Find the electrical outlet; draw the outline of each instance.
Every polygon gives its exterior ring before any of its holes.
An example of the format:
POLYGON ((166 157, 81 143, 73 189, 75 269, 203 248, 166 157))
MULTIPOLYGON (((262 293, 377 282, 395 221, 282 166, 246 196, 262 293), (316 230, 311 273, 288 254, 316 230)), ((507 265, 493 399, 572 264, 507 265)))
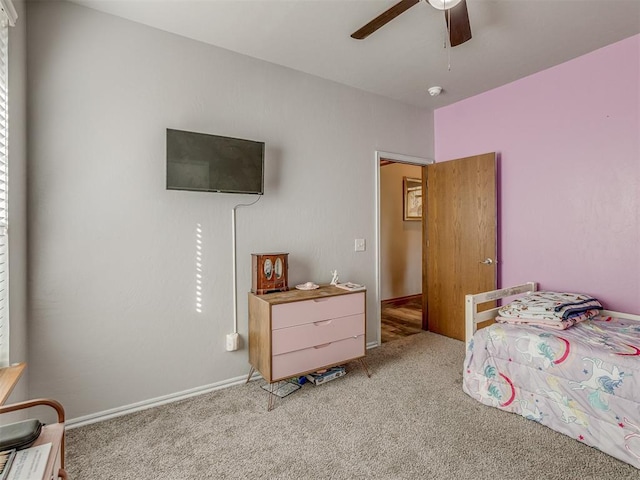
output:
POLYGON ((227 334, 226 339, 226 351, 234 351, 238 350, 239 337, 239 333, 230 333, 232 334, 227 334))
POLYGON ((355 239, 355 251, 358 252, 365 251, 366 249, 366 244, 365 239, 355 239))

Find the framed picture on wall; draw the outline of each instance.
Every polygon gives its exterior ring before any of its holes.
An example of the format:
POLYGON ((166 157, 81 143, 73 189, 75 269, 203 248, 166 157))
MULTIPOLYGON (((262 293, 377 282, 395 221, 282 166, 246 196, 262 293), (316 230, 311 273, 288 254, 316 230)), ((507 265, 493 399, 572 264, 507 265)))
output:
POLYGON ((422 217, 422 180, 419 178, 403 177, 403 207, 404 212, 403 216, 403 220, 408 221, 421 221, 422 217))

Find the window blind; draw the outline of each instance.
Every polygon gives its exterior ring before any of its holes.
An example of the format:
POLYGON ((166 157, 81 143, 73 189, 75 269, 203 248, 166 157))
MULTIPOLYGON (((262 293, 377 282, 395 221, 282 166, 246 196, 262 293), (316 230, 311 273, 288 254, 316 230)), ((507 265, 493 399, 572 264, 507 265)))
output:
POLYGON ((7 366, 9 362, 9 346, 8 283, 8 32, 10 20, 3 0, 0 4, 1 10, 0 21, 0 366, 7 366))

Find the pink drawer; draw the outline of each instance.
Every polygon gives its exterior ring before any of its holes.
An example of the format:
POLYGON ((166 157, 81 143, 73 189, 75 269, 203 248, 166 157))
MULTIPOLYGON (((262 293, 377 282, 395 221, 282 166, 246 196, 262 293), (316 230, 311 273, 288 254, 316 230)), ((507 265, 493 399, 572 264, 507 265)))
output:
POLYGON ((349 338, 327 344, 272 356, 272 381, 288 378, 306 372, 314 371, 322 368, 328 365, 341 363, 356 358, 364 356, 365 352, 364 334, 354 338, 349 338))
POLYGON ((364 301, 364 292, 351 294, 318 298, 310 300, 274 305, 272 308, 272 328, 273 330, 330 319, 360 314, 364 314, 365 310, 364 301))
POLYGON ((365 333, 364 314, 359 314, 346 317, 319 321, 297 326, 275 330, 272 334, 272 354, 276 355, 332 342, 350 337, 361 335, 365 333))

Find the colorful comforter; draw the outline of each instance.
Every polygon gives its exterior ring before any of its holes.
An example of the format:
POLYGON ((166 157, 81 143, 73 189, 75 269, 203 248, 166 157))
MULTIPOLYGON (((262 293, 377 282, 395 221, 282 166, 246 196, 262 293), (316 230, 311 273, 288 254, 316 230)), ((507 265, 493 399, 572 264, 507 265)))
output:
POLYGON ((553 331, 526 325, 494 324, 477 332, 470 343, 465 359, 463 377, 463 391, 484 404, 521 415, 538 422, 609 454, 640 469, 640 322, 606 317, 597 317, 578 324, 564 331, 553 331))

